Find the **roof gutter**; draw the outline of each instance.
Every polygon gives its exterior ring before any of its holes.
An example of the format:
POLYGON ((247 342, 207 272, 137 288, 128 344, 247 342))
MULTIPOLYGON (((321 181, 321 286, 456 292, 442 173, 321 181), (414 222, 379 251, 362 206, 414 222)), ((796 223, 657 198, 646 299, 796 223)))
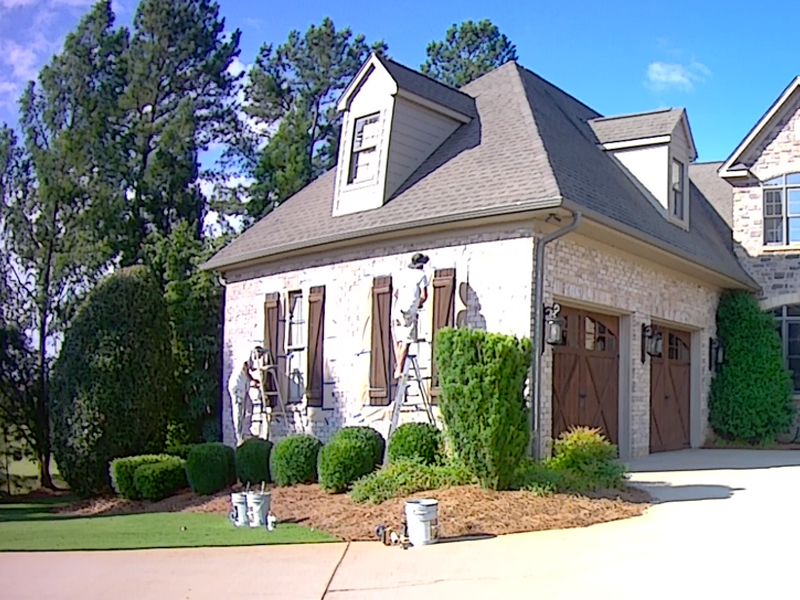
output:
POLYGON ((536 243, 536 250, 534 304, 533 350, 532 363, 533 392, 529 419, 532 432, 531 447, 534 459, 539 460, 541 456, 541 384, 541 372, 542 356, 544 349, 543 329, 544 293, 544 259, 546 245, 555 240, 577 229, 583 220, 581 211, 574 211, 572 222, 562 228, 548 234, 536 243))

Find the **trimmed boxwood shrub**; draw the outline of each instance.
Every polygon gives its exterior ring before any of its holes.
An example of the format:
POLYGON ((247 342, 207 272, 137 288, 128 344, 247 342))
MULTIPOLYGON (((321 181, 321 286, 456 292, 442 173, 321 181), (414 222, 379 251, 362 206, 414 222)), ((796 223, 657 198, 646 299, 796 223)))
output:
POLYGON ((271 481, 269 468, 270 454, 273 444, 269 441, 258 438, 251 438, 244 441, 235 451, 236 473, 239 480, 244 484, 248 484, 255 485, 263 482, 268 483, 271 481))
POLYGON ((390 462, 395 462, 400 459, 419 459, 425 464, 433 465, 439 462, 441 458, 441 432, 437 427, 428 423, 405 423, 397 428, 389 441, 388 456, 390 462))
POLYGON ((529 439, 528 417, 524 401, 524 386, 530 366, 531 350, 530 340, 468 328, 460 329, 446 328, 439 331, 436 343, 436 357, 442 394, 440 405, 446 433, 455 452, 486 488, 500 490, 507 489, 513 484, 516 470, 526 450, 529 439))
POLYGON ((546 465, 555 472, 561 473, 563 484, 569 491, 579 492, 601 488, 620 488, 624 482, 625 466, 615 461, 618 454, 617 447, 608 440, 598 428, 573 427, 560 435, 554 442, 553 457, 546 461, 546 465))
POLYGON ((176 445, 165 449, 163 453, 169 455, 178 457, 186 460, 190 452, 197 444, 184 444, 182 445, 176 445))
POLYGON ((348 439, 363 440, 372 449, 373 463, 374 468, 382 464, 386 445, 385 439, 378 431, 370 427, 364 426, 349 426, 341 429, 335 436, 335 438, 342 439, 348 439))
POLYGON ((717 434, 728 440, 741 440, 753 443, 773 442, 776 436, 787 431, 794 421, 795 410, 792 401, 792 382, 790 373, 785 366, 781 341, 775 329, 775 322, 771 317, 761 311, 755 299, 743 292, 733 292, 722 296, 717 312, 717 332, 724 345, 724 361, 720 370, 712 380, 709 401, 709 422, 717 434))
POLYGON ((235 452, 231 447, 219 442, 199 444, 190 450, 185 466, 188 482, 193 492, 203 495, 215 493, 228 487, 235 483, 236 479, 235 452))
POLYGON ((373 471, 375 467, 375 453, 374 446, 363 437, 342 435, 337 434, 327 445, 323 446, 319 453, 318 464, 319 483, 321 488, 329 492, 338 493, 346 491, 353 482, 373 471))
POLYGON ((169 497, 188 486, 185 468, 186 460, 171 456, 163 461, 139 466, 134 473, 134 484, 139 495, 145 499, 155 501, 169 497))
POLYGON ((173 458, 167 454, 151 454, 119 458, 112 461, 109 466, 109 473, 113 489, 121 497, 132 500, 138 500, 142 498, 136 488, 134 481, 134 475, 137 469, 142 465, 158 463, 173 458))
POLYGON ((119 270, 98 284, 87 296, 65 333, 59 356, 54 365, 51 389, 51 414, 53 451, 61 473, 73 493, 83 497, 110 492, 109 463, 116 458, 160 452, 166 440, 168 418, 176 403, 169 318, 162 291, 154 276, 143 265, 119 270))
POLYGON ((288 486, 300 483, 309 483, 317 481, 317 467, 318 455, 323 444, 316 438, 310 435, 293 435, 277 442, 270 455, 270 471, 274 482, 279 486, 288 486))

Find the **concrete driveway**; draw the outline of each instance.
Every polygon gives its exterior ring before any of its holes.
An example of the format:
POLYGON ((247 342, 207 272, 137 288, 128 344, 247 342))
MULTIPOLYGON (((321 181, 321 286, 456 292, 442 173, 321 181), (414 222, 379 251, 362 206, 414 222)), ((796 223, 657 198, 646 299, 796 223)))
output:
POLYGON ((405 551, 370 543, 251 548, 168 550, 100 553, 0 554, 1 598, 105 599, 110 597, 143 599, 272 598, 347 600, 366 599, 468 598, 631 599, 795 596, 800 489, 800 452, 712 450, 692 450, 658 455, 632 462, 633 481, 649 490, 660 501, 642 517, 580 529, 512 535, 483 540, 442 544, 405 551))

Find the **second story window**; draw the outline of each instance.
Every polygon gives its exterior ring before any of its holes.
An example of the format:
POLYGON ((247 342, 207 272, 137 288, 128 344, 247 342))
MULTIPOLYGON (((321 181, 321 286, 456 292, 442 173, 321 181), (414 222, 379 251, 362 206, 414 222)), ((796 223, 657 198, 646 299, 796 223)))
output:
POLYGON ((288 301, 288 307, 289 311, 286 330, 287 370, 289 381, 289 403, 299 403, 303 399, 305 387, 305 379, 303 371, 306 357, 306 321, 304 313, 303 295, 301 291, 289 292, 288 301))
POLYGON ((671 171, 671 207, 672 215, 678 219, 684 220, 685 204, 684 195, 684 165, 680 161, 673 159, 671 171))
POLYGON ((800 173, 792 173, 777 177, 763 183, 763 201, 764 245, 782 245, 800 243, 800 173))
POLYGON ((350 166, 348 178, 348 183, 358 183, 373 180, 377 173, 377 148, 380 136, 380 121, 378 113, 356 119, 354 129, 350 166))

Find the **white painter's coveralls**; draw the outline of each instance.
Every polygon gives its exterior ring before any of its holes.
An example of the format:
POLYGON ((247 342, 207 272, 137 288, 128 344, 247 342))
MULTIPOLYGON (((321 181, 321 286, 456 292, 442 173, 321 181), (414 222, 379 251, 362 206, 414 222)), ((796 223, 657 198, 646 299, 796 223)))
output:
POLYGON ((241 444, 246 433, 249 433, 252 425, 253 407, 250 395, 249 359, 250 355, 248 347, 247 352, 239 352, 234 363, 234 369, 228 383, 228 389, 231 401, 232 418, 236 445, 241 444))

